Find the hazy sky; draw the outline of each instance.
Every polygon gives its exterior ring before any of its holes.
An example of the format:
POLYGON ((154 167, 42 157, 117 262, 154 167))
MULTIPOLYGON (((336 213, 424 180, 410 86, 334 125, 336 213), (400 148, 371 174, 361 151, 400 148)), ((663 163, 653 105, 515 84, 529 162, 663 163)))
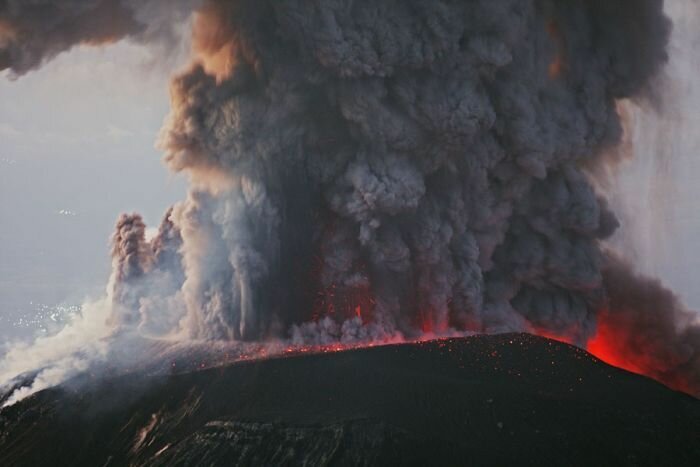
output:
MULTIPOLYGON (((167 82, 178 64, 153 66, 148 50, 123 42, 108 48, 77 48, 15 82, 0 74, 0 286, 0 340, 22 334, 22 328, 14 325, 21 317, 32 319, 43 305, 80 304, 87 295, 98 296, 104 290, 109 270, 108 242, 116 216, 123 211, 140 211, 150 226, 156 227, 165 208, 184 197, 185 182, 168 173, 160 161, 161 156, 153 144, 169 107, 167 82)), ((698 10, 690 0, 673 3, 671 13, 679 23, 672 47, 672 60, 669 71, 674 83, 676 107, 663 118, 644 113, 635 119, 636 160, 626 166, 619 184, 620 201, 628 212, 620 214, 624 224, 620 239, 643 270, 662 276, 694 309, 700 309, 700 291, 695 278, 700 265, 700 219, 698 205, 700 195, 700 89, 695 80, 700 73, 698 18, 692 17, 698 10)))
POLYGON ((142 47, 122 43, 107 48, 78 48, 14 82, 0 73, 0 258, 0 337, 18 331, 9 324, 24 316, 31 318, 42 304, 51 306, 59 303, 78 304, 87 295, 99 295, 104 288, 109 270, 108 240, 118 213, 125 211, 141 211, 150 225, 157 226, 165 207, 184 197, 184 181, 169 174, 160 161, 161 154, 154 148, 154 142, 169 107, 168 78, 173 72, 162 65, 152 67, 148 51, 142 47))
POLYGON ((620 198, 615 206, 622 223, 618 238, 629 257, 644 273, 662 278, 693 310, 700 311, 700 288, 698 278, 700 267, 700 126, 700 55, 698 51, 700 44, 700 9, 697 0, 675 0, 666 3, 666 10, 675 24, 669 48, 670 60, 666 68, 667 77, 661 91, 660 113, 647 109, 639 109, 631 114, 631 130, 634 158, 621 166, 616 188, 620 198))

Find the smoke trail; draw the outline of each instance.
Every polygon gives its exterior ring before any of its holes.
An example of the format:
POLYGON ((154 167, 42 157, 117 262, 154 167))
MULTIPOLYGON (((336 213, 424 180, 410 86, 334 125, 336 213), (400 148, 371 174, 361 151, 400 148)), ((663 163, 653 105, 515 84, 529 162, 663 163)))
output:
MULTIPOLYGON (((190 339, 220 341, 283 338, 302 343, 354 342, 456 332, 491 332, 539 329, 583 345, 599 341, 607 328, 640 333, 626 340, 625 352, 636 348, 658 325, 664 329, 651 348, 668 356, 642 368, 674 385, 675 374, 694 384, 693 373, 675 369, 696 367, 700 343, 694 328, 670 330, 685 316, 667 293, 605 256, 600 243, 618 228, 618 221, 583 170, 612 164, 606 154, 622 140, 619 100, 653 97, 654 80, 665 63, 670 26, 660 0, 588 1, 530 0, 474 1, 206 0, 196 12, 193 33, 194 63, 172 82, 172 110, 159 141, 169 168, 189 175, 193 183, 187 199, 168 212, 157 236, 149 242, 139 215, 122 216, 114 238, 110 321, 118 327, 161 336, 184 332, 190 339), (652 311, 623 299, 641 286, 659 293, 652 311), (629 324, 637 314, 649 316, 649 326, 629 324)), ((18 74, 55 55, 57 48, 41 46, 11 67, 18 74)), ((141 29, 126 22, 119 35, 140 38, 141 29)), ((26 20, 3 21, 9 38, 26 20)), ((60 45, 104 40, 87 34, 60 45)), ((5 56, 25 56, 5 45, 5 56)), ((83 2, 110 5, 125 8, 126 3, 83 2)))

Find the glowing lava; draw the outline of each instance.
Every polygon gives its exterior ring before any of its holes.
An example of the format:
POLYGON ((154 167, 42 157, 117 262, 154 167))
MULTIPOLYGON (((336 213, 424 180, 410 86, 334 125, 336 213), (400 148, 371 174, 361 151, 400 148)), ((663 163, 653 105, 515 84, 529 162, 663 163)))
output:
POLYGON ((698 394, 700 389, 674 369, 682 367, 683 356, 670 353, 660 345, 659 341, 636 332, 634 326, 627 322, 628 315, 621 313, 612 313, 608 310, 604 309, 597 313, 597 325, 595 333, 584 342, 580 342, 579 334, 574 329, 570 332, 555 332, 536 326, 531 326, 531 332, 536 335, 583 348, 600 360, 610 365, 638 374, 652 378, 674 389, 691 394, 698 394))
POLYGON ((609 321, 609 312, 602 312, 598 317, 598 325, 596 333, 586 344, 586 350, 601 360, 611 365, 639 374, 649 374, 649 364, 644 365, 641 361, 647 358, 645 355, 632 353, 624 346, 624 339, 620 335, 621 330, 615 330, 609 321))

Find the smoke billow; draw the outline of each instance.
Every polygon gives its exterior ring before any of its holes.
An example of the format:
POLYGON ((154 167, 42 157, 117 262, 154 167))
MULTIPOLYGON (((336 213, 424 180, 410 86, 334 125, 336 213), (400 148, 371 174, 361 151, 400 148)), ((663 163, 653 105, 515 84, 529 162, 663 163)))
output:
POLYGON ((192 335, 201 338, 253 338, 265 335, 270 324, 292 325, 310 320, 318 296, 339 322, 355 316, 357 296, 370 295, 367 323, 387 332, 445 331, 452 328, 488 331, 523 329, 530 324, 560 331, 576 330, 582 342, 595 330, 595 313, 603 299, 600 241, 614 231, 616 221, 578 167, 618 141, 622 133, 615 100, 641 95, 664 61, 669 26, 659 1, 611 6, 605 2, 356 2, 350 7, 341 2, 206 2, 196 23, 211 33, 194 35, 200 58, 173 82, 173 111, 161 141, 170 168, 191 173, 196 188, 184 207, 184 292, 192 335), (312 280, 297 278, 316 267, 312 280), (190 237, 197 255, 188 250, 190 237))
POLYGON ((112 305, 112 309, 109 319, 110 324, 120 327, 140 327, 147 335, 153 333, 162 334, 174 328, 181 317, 177 312, 179 305, 175 299, 184 280, 181 270, 179 249, 182 245, 182 239, 172 220, 173 210, 169 209, 164 217, 155 237, 151 241, 146 241, 146 226, 139 214, 124 214, 118 219, 115 232, 112 239, 112 273, 108 288, 108 296, 112 305))
POLYGON ((615 256, 609 256, 603 272, 607 303, 598 316, 598 324, 595 336, 588 342, 588 350, 613 364, 653 377, 676 388, 697 394, 700 387, 700 326, 697 322, 697 315, 685 309, 673 293, 657 281, 635 274, 628 265, 615 256))
MULTIPOLYGON (((276 337, 304 343, 352 342, 464 331, 489 332, 538 329, 579 343, 602 342, 607 328, 626 335, 617 345, 621 352, 654 351, 651 374, 674 385, 682 377, 697 392, 698 331, 670 294, 655 282, 640 278, 603 251, 602 242, 618 228, 618 221, 583 169, 607 164, 605 155, 620 142, 623 131, 616 104, 622 99, 643 99, 653 94, 654 79, 665 63, 670 26, 660 0, 504 0, 498 1, 342 0, 204 0, 196 12, 193 29, 194 63, 172 82, 172 111, 159 139, 169 168, 189 174, 192 184, 188 198, 168 212, 156 238, 146 241, 144 224, 138 215, 120 217, 113 243, 112 322, 156 335, 183 333, 196 340, 256 340, 276 337)), ((18 6, 1 15, 5 63, 16 73, 24 72, 72 44, 125 36, 141 37, 144 25, 133 18, 126 2, 70 2, 69 20, 58 23, 71 29, 89 9, 86 33, 46 48, 43 35, 23 46, 12 35, 41 23, 18 6), (119 21, 107 29, 94 27, 105 4, 119 21)))
POLYGON ((20 76, 40 66, 57 55, 79 45, 99 45, 112 43, 127 38, 144 43, 172 44, 177 36, 176 27, 189 15, 190 9, 196 5, 196 0, 178 0, 165 2, 160 0, 71 0, 64 1, 48 0, 1 0, 0 5, 0 71, 9 69, 13 76, 20 76))

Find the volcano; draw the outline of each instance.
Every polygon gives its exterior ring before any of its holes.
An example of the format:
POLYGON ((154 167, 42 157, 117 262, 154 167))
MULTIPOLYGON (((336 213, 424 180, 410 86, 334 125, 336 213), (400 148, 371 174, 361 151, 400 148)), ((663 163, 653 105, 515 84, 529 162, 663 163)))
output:
POLYGON ((529 465, 697 465, 700 461, 700 401, 647 378, 608 365, 587 352, 564 343, 527 334, 506 334, 437 340, 243 362, 194 372, 164 375, 135 374, 91 381, 88 375, 39 393, 0 411, 0 465, 344 465, 428 464, 529 465))

